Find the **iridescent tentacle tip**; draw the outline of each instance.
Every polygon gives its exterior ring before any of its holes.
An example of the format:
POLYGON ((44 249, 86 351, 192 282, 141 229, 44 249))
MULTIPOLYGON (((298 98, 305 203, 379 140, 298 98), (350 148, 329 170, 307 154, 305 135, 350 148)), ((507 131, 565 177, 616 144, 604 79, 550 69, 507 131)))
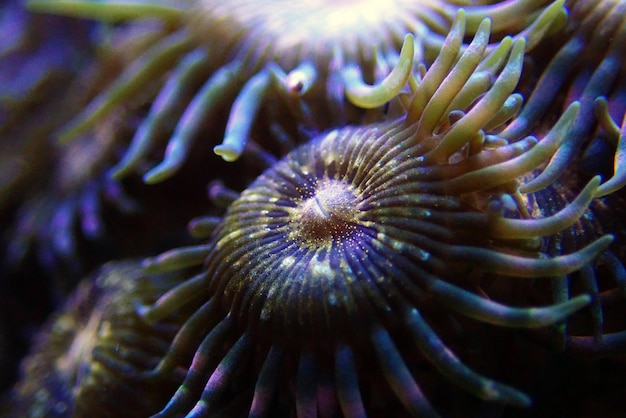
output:
MULTIPOLYGON (((157 81, 162 86, 153 101, 152 107, 139 125, 125 155, 111 172, 117 180, 141 169, 170 120, 179 121, 170 136, 163 161, 143 175, 146 183, 157 183, 170 177, 183 165, 195 140, 206 132, 207 121, 221 109, 232 106, 222 144, 216 146, 216 152, 228 161, 237 159, 245 149, 252 125, 261 122, 257 116, 263 111, 270 123, 284 121, 316 131, 359 121, 363 113, 359 108, 376 107, 397 94, 411 67, 401 56, 415 49, 415 62, 420 62, 425 53, 436 56, 440 48, 441 34, 446 34, 459 7, 456 1, 409 1, 309 2, 237 0, 224 4, 218 1, 176 1, 148 2, 130 0, 95 2, 83 0, 28 0, 30 10, 89 18, 113 22, 155 19, 163 24, 157 41, 137 57, 111 85, 103 91, 59 133, 61 140, 67 141, 88 131, 115 108, 138 96, 157 81), (273 102, 277 98, 290 111, 278 110, 273 102), (390 67, 396 71, 388 79, 390 67), (373 91, 369 84, 380 84, 373 91)), ((474 33, 483 17, 492 16, 499 31, 520 33, 515 38, 525 37, 534 43, 550 31, 563 14, 562 0, 547 6, 545 0, 506 0, 490 6, 468 6, 468 33, 474 33)), ((221 128, 211 126, 211 131, 221 132, 221 128)))
MULTIPOLYGON (((519 117, 502 132, 502 136, 510 140, 519 139, 536 128, 548 112, 548 108, 556 103, 566 107, 573 101, 579 101, 581 105, 580 111, 572 127, 572 132, 542 173, 524 186, 524 191, 531 192, 542 188, 558 179, 577 158, 585 146, 594 147, 594 131, 598 125, 596 113, 596 99, 605 97, 615 118, 621 120, 626 110, 626 85, 620 76, 626 68, 626 3, 619 0, 604 0, 595 2, 585 1, 570 1, 570 16, 566 26, 556 38, 545 42, 546 48, 541 48, 542 54, 552 57, 541 75, 519 117)), ((615 174, 610 185, 601 186, 602 194, 615 189, 625 175, 621 155, 623 151, 614 143, 615 149, 615 167, 615 174)), ((610 163, 602 161, 602 165, 610 163)))
POLYGON ((613 238, 606 235, 571 253, 554 257, 541 252, 543 239, 570 227, 581 217, 598 190, 600 179, 595 176, 572 202, 548 218, 532 217, 519 190, 520 178, 545 164, 561 146, 581 106, 574 102, 541 141, 532 136, 511 144, 496 135, 514 116, 521 98, 514 92, 521 73, 525 47, 524 39, 505 38, 496 48, 489 48, 490 19, 482 20, 470 45, 464 45, 466 14, 460 10, 435 62, 428 69, 420 64, 400 100, 406 107, 402 116, 378 123, 334 129, 311 140, 272 165, 235 199, 205 245, 172 250, 144 262, 147 272, 200 268, 200 272, 140 311, 147 321, 160 321, 184 308, 196 311, 180 329, 168 353, 151 373, 167 373, 182 361, 189 364, 188 376, 157 417, 206 416, 225 411, 255 417, 277 415, 366 417, 375 404, 416 417, 438 417, 437 406, 431 404, 429 387, 422 387, 413 365, 421 358, 449 382, 483 400, 527 408, 532 402, 525 393, 488 377, 459 358, 460 347, 448 344, 458 333, 442 325, 441 319, 467 318, 477 324, 519 328, 537 328, 555 325, 591 302, 585 294, 559 304, 534 307, 509 306, 490 293, 489 282, 506 283, 565 275, 585 267, 609 246, 613 238))

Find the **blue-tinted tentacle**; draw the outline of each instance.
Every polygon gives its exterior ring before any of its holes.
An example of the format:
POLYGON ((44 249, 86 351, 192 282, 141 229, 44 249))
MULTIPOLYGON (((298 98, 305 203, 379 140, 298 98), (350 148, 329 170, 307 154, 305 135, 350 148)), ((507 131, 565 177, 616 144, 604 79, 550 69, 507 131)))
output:
POLYGON ((626 299, 626 269, 622 261, 610 251, 606 251, 602 254, 601 259, 604 264, 609 270, 618 290, 619 290, 622 297, 626 299))
POLYGON ((211 245, 198 245, 173 249, 165 252, 155 257, 143 259, 142 266, 147 273, 158 273, 177 270, 184 268, 198 265, 202 263, 210 251, 212 247, 211 245))
POLYGON ((153 376, 159 376, 171 372, 177 367, 184 363, 187 355, 192 354, 187 352, 189 347, 195 347, 200 336, 202 336, 214 321, 213 316, 215 315, 218 305, 214 299, 210 299, 201 306, 182 326, 177 333, 172 342, 169 349, 159 362, 149 374, 153 376))
POLYGON ((300 356, 297 373, 296 386, 296 409, 298 418, 318 418, 317 407, 317 377, 316 362, 311 353, 303 352, 300 356))
POLYGON ((99 181, 93 180, 86 185, 81 197, 78 206, 79 218, 81 226, 81 231, 87 239, 95 239, 104 235, 106 227, 103 223, 102 212, 102 203, 100 193, 100 188, 102 185, 99 181))
POLYGON ((620 128, 615 125, 609 114, 608 104, 605 98, 599 98, 596 102, 597 110, 601 125, 606 129, 607 135, 617 139, 616 150, 614 160, 614 175, 607 181, 600 185, 595 197, 601 197, 612 193, 622 188, 626 183, 626 114, 625 114, 620 128))
MULTIPOLYGON (((607 94, 610 87, 615 80, 623 63, 624 51, 615 52, 604 58, 588 82, 580 99, 581 105, 579 114, 573 123, 567 139, 559 149, 543 172, 525 185, 525 191, 530 192, 539 190, 554 182, 565 170, 587 139, 593 127, 596 98, 607 94)), ((614 40, 614 45, 618 45, 621 50, 626 42, 626 27, 619 38, 614 40)))
POLYGON ((213 408, 212 404, 218 400, 227 388, 235 372, 250 352, 253 347, 253 343, 248 333, 244 333, 234 344, 227 353, 213 372, 207 382, 202 393, 201 398, 187 415, 188 418, 201 418, 207 416, 213 408))
MULTIPOLYGON (((571 299, 569 284, 569 278, 565 275, 550 278, 551 293, 555 304, 559 305, 565 303, 571 299)), ((553 340, 556 347, 561 350, 565 349, 566 344, 568 321, 564 321, 554 326, 554 335, 553 340)))
POLYGON ((613 353, 618 354, 623 354, 624 350, 626 350, 626 331, 620 331, 618 332, 603 334, 599 340, 595 337, 589 336, 569 336, 567 339, 567 346, 569 350, 585 352, 586 353, 609 354, 613 353))
POLYGON ((613 236, 605 235, 577 252, 548 259, 539 259, 516 256, 476 247, 462 246, 450 246, 442 250, 450 257, 459 261, 464 261, 479 268, 496 273, 500 273, 517 277, 525 277, 529 278, 557 276, 574 272, 591 262, 613 242, 613 236))
POLYGON ((431 276, 425 271, 420 275, 420 279, 431 293, 447 307, 464 315, 483 322, 495 325, 510 327, 533 328, 548 326, 558 322, 587 305, 590 301, 590 296, 582 295, 555 305, 544 307, 523 308, 511 307, 493 301, 431 276))
POLYGON ((146 84, 159 77, 173 66, 181 56, 192 48, 192 42, 186 32, 182 31, 173 33, 156 44, 138 58, 112 85, 90 102, 88 106, 59 133, 60 141, 65 142, 75 138, 92 128, 113 109, 132 97, 144 88, 146 84))
POLYGON ((198 76, 206 67, 208 56, 206 50, 194 50, 182 59, 176 70, 168 80, 155 99, 152 104, 149 113, 139 126, 129 146, 123 157, 110 171, 112 178, 120 179, 131 173, 142 162, 149 152, 152 144, 166 125, 167 121, 181 104, 188 91, 189 87, 198 76))
POLYGON ((603 30, 598 30, 587 48, 592 51, 605 49, 608 42, 608 50, 587 82, 585 70, 581 72, 576 81, 585 80, 585 87, 580 95, 581 109, 579 114, 574 122, 568 139, 561 147, 541 174, 526 185, 529 191, 539 190, 557 179, 571 162, 587 139, 596 121, 594 113, 596 108, 596 99, 601 96, 606 96, 617 78, 626 56, 626 50, 623 46, 626 42, 626 23, 620 18, 626 5, 620 2, 611 10, 600 24, 603 30))
POLYGON ((223 143, 213 148, 214 152, 219 155, 226 161, 232 162, 239 158, 244 149, 253 123, 261 105, 271 85, 271 72, 266 69, 251 77, 246 83, 232 106, 231 113, 226 128, 223 143))
POLYGON ((335 378, 337 386, 337 394, 343 415, 347 418, 363 418, 367 417, 361 396, 358 383, 358 379, 353 357, 353 352, 347 345, 339 343, 335 350, 335 378))
POLYGON ((429 402, 415 381, 412 375, 387 331, 381 327, 375 327, 371 335, 373 347, 379 364, 381 368, 385 378, 393 391, 408 411, 416 416, 427 418, 438 418, 440 417, 429 402))
POLYGON ((530 406, 531 401, 528 396, 508 386, 487 378, 473 371, 451 352, 422 317, 417 309, 404 305, 402 309, 404 323, 414 342, 427 359, 448 379, 469 392, 484 400, 505 402, 514 405, 524 407, 530 406))
POLYGON ((333 57, 329 63, 328 76, 326 83, 326 102, 330 111, 332 116, 339 126, 344 125, 347 118, 346 110, 345 85, 342 72, 345 67, 344 58, 339 48, 335 48, 333 51, 333 57))
POLYGON ((581 282, 585 292, 591 295, 592 299, 589 308, 589 312, 592 324, 593 336, 596 341, 600 341, 602 339, 602 335, 604 328, 604 315, 599 296, 599 291, 597 278, 592 265, 586 265, 581 270, 580 274, 581 278, 581 282))
POLYGON ((279 370, 282 363, 284 350, 278 346, 272 346, 267 355, 260 372, 255 386, 254 393, 249 413, 249 418, 264 418, 268 416, 272 400, 273 400, 277 385, 280 375, 279 370))
POLYGON ((187 229, 192 237, 196 239, 208 239, 213 232, 216 228, 221 222, 223 218, 216 216, 204 216, 192 219, 188 224, 187 229))
POLYGON ((222 347, 232 329, 231 322, 228 317, 220 322, 204 339, 198 348, 183 382, 179 388, 162 411, 152 417, 155 418, 170 418, 179 416, 186 411, 191 409, 196 401, 197 397, 202 390, 207 375, 210 371, 222 358, 222 347))
POLYGON ((164 294, 151 306, 140 308, 140 313, 148 322, 154 322, 164 318, 172 314, 182 306, 184 306, 187 302, 206 294, 208 285, 206 274, 201 273, 181 283, 182 284, 171 289, 164 294))
POLYGON ((73 257, 76 253, 77 243, 73 231, 73 223, 76 218, 76 203, 71 199, 65 199, 56 210, 52 218, 50 228, 47 232, 50 236, 54 252, 58 253, 61 257, 68 258, 73 257))
POLYGON ((288 73, 285 73, 276 63, 269 63, 267 67, 271 78, 271 83, 276 89, 278 93, 283 95, 284 101, 287 105, 291 113, 301 120, 306 129, 316 129, 313 112, 307 104, 303 100, 303 96, 311 89, 318 77, 317 70, 314 63, 307 60, 302 63, 288 73))
POLYGON ((321 418, 333 418, 341 415, 340 411, 340 407, 337 396, 337 390, 334 379, 334 373, 327 368, 320 369, 320 374, 318 380, 317 398, 318 412, 318 416, 321 418))
POLYGON ((199 136, 200 129, 205 126, 207 117, 237 91, 238 85, 237 81, 241 68, 241 63, 234 62, 217 70, 202 87, 193 99, 181 117, 168 144, 163 162, 144 175, 144 181, 149 184, 158 183, 172 176, 181 167, 188 155, 194 140, 199 136))
POLYGON ((528 134, 532 128, 545 114, 549 105, 560 90, 577 59, 579 59, 587 44, 585 37, 581 35, 577 35, 570 40, 556 55, 547 66, 540 78, 521 112, 507 127, 501 134, 504 138, 511 140, 516 140, 528 134))

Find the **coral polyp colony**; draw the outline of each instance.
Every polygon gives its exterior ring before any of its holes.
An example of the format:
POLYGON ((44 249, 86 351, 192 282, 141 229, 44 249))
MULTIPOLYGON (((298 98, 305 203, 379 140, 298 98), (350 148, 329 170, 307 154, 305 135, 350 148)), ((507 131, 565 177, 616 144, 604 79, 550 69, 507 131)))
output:
MULTIPOLYGON (((350 2, 346 4, 331 2, 304 2, 296 7, 281 1, 239 1, 227 5, 203 1, 167 4, 138 2, 110 3, 105 2, 32 0, 28 6, 34 10, 97 18, 109 21, 154 18, 164 22, 157 39, 111 86, 104 91, 59 134, 65 141, 87 131, 113 109, 131 98, 152 82, 166 77, 150 111, 138 129, 123 160, 112 171, 119 178, 134 170, 145 157, 166 120, 173 117, 180 119, 170 137, 163 162, 144 174, 144 180, 149 183, 159 182, 171 176, 184 163, 192 144, 202 133, 207 119, 221 107, 232 106, 222 145, 215 147, 215 152, 230 161, 240 157, 259 109, 273 96, 283 100, 292 118, 309 129, 326 129, 331 121, 336 124, 357 121, 356 116, 349 116, 353 107, 377 107, 385 102, 385 95, 397 93, 409 71, 406 66, 374 92, 366 86, 384 79, 400 59, 400 47, 407 32, 416 34, 417 63, 427 51, 429 33, 447 31, 458 6, 442 1, 427 3, 401 0, 383 4, 376 1, 350 2), (183 114, 177 114, 177 108, 187 101, 183 114), (201 87, 194 87, 193 80, 204 79, 201 87), (191 100, 187 98, 190 89, 197 89, 191 100)), ((515 14, 542 11, 543 1, 509 2, 501 5, 469 7, 470 25, 476 31, 481 17, 493 15, 500 30, 510 21, 532 39, 540 38, 549 28, 562 7, 550 7, 549 16, 534 26, 515 14)))
POLYGON ((586 363, 565 357, 581 368, 610 352, 620 365, 626 353, 625 282, 621 210, 624 180, 624 87, 617 74, 623 70, 625 20, 622 1, 374 1, 144 1, 28 0, 29 10, 106 22, 100 29, 102 61, 111 57, 120 70, 111 75, 106 62, 90 67, 69 94, 93 80, 95 93, 84 107, 67 105, 74 113, 56 132, 65 151, 53 166, 54 180, 44 191, 15 207, 4 252, 13 271, 27 263, 30 254, 14 248, 33 247, 54 279, 62 276, 51 259, 61 258, 80 274, 82 261, 107 257, 79 247, 94 228, 115 247, 114 257, 143 257, 107 264, 87 279, 37 337, 2 410, 10 416, 76 416, 427 417, 480 416, 487 411, 551 412, 530 370, 519 376, 506 371, 583 351, 586 363), (208 205, 194 190, 208 180, 208 205), (177 224, 188 215, 190 238, 177 224), (119 232, 127 222, 136 220, 136 231, 119 232), (195 156, 195 149, 213 150, 216 155, 195 156), (112 195, 113 209, 98 202, 112 195))
MULTIPOLYGON (((566 275, 589 263, 612 242, 607 236, 572 254, 542 260, 536 242, 539 237, 556 233, 578 220, 599 188, 599 178, 592 179, 576 201, 548 219, 525 219, 525 206, 515 210, 521 219, 509 219, 497 213, 503 200, 514 199, 519 177, 544 163, 560 146, 579 107, 575 103, 543 139, 527 138, 511 145, 483 142, 491 126, 503 124, 512 116, 477 111, 484 108, 500 109, 511 96, 520 76, 525 41, 507 42, 493 53, 487 53, 490 21, 485 20, 457 62, 465 27, 465 13, 460 12, 436 62, 418 79, 405 116, 387 122, 334 130, 303 145, 267 170, 232 203, 208 244, 195 249, 205 266, 202 272, 171 291, 144 312, 147 320, 158 320, 190 303, 197 307, 196 316, 218 317, 201 340, 185 381, 159 417, 188 413, 192 416, 210 415, 221 408, 220 396, 230 385, 239 386, 235 366, 261 349, 264 356, 250 404, 250 414, 270 415, 268 394, 287 390, 269 375, 279 368, 296 389, 292 407, 300 416, 315 416, 325 401, 312 396, 322 390, 325 379, 335 380, 337 407, 346 416, 365 416, 370 407, 358 388, 367 387, 378 378, 363 366, 371 361, 402 405, 414 416, 437 416, 396 345, 398 340, 415 347, 443 376, 482 399, 529 406, 528 396, 471 370, 446 347, 421 312, 423 304, 438 303, 446 310, 492 324, 513 327, 539 327, 554 324, 590 301, 583 295, 561 304, 542 308, 511 308, 466 290, 467 269, 500 276, 498 281, 519 277, 545 277, 566 275), (464 82, 493 61, 499 61, 492 86, 479 98, 469 98, 473 109, 459 108, 455 100, 464 90, 464 82), (453 112, 459 115, 453 122, 441 118, 453 112), (293 371, 286 363, 288 357, 297 359, 293 371)), ((176 267, 194 248, 170 252, 148 263, 148 270, 167 270, 169 265, 176 267)), ((179 339, 187 341, 198 331, 190 322, 181 329, 179 339)))

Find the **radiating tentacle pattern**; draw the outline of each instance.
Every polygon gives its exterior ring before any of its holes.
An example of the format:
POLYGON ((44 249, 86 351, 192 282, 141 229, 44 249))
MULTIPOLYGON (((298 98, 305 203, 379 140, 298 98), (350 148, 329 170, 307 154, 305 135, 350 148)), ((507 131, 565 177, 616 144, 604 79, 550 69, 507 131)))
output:
POLYGON ((553 325, 590 303, 586 294, 555 305, 517 308, 487 297, 479 282, 482 276, 505 282, 566 275, 585 267, 609 246, 613 237, 606 235, 560 256, 542 253, 542 240, 575 224, 598 192, 600 177, 593 177, 573 201, 551 216, 536 218, 529 213, 519 189, 521 177, 546 163, 562 145, 580 109, 574 102, 541 140, 532 136, 510 143, 496 134, 514 116, 521 98, 514 92, 522 70, 526 40, 506 38, 489 49, 490 19, 482 20, 471 43, 464 45, 466 15, 460 10, 435 62, 427 70, 421 65, 398 98, 405 111, 403 116, 376 123, 332 129, 294 150, 263 173, 235 199, 205 245, 175 249, 145 262, 147 271, 166 271, 203 265, 200 272, 139 311, 147 321, 159 321, 185 307, 196 311, 181 328, 170 350, 151 373, 160 376, 187 358, 190 368, 182 384, 158 416, 206 416, 239 407, 251 416, 271 416, 274 407, 284 407, 300 416, 337 415, 363 418, 372 407, 368 389, 382 385, 411 416, 440 416, 414 374, 407 350, 418 353, 451 383, 481 399, 524 407, 532 403, 527 394, 475 371, 448 347, 435 319, 456 316, 502 327, 537 328, 553 325))

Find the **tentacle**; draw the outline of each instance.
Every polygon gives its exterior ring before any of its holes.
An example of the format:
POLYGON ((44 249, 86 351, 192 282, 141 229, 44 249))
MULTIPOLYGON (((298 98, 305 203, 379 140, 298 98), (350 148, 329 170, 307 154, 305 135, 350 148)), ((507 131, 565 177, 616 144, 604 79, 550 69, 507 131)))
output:
POLYGON ((218 401, 220 397, 226 389, 237 369, 253 347, 253 342, 248 333, 244 333, 234 344, 211 375, 206 384, 202 393, 201 398, 187 415, 190 418, 201 418, 206 416, 211 411, 213 402, 218 401))
MULTIPOLYGON (((567 275, 559 275, 561 276, 552 277, 550 280, 551 293, 555 304, 561 304, 570 300, 571 298, 570 292, 568 284, 568 279, 567 275)), ((568 321, 564 321, 561 323, 556 325, 553 330, 555 336, 553 337, 555 346, 556 347, 561 350, 565 349, 568 321)))
POLYGON ((402 242, 412 242, 412 247, 425 248, 421 252, 414 255, 419 263, 442 269, 443 258, 471 266, 478 270, 522 278, 553 277, 571 273, 582 268, 586 264, 591 262, 612 243, 613 237, 609 235, 603 236, 580 250, 573 253, 552 258, 542 259, 512 255, 496 250, 471 246, 453 245, 442 243, 433 238, 420 235, 412 231, 408 231, 401 226, 389 226, 388 230, 394 233, 394 238, 390 239, 385 235, 376 238, 393 249, 397 246, 403 247, 402 242))
POLYGON ((577 252, 548 259, 538 259, 515 256, 481 248, 458 246, 445 246, 441 249, 452 258, 459 261, 464 261, 486 271, 503 274, 515 277, 525 277, 529 278, 558 276, 571 273, 580 269, 586 264, 591 262, 613 242, 613 236, 605 235, 577 252))
POLYGON ((228 317, 223 320, 215 327, 211 331, 204 339, 198 348, 190 366, 187 375, 179 388, 162 411, 152 417, 155 418, 162 418, 179 416, 182 411, 186 411, 192 408, 195 402, 196 398, 202 390, 203 385, 210 370, 221 360, 222 347, 231 331, 231 322, 228 317))
POLYGON ((507 36, 500 41, 496 47, 485 56, 482 59, 470 77, 452 101, 444 113, 444 115, 448 115, 454 110, 470 108, 475 101, 492 86, 495 75, 497 74, 506 63, 513 43, 513 38, 507 36))
POLYGON ((337 392, 343 415, 347 418, 363 418, 367 417, 361 396, 358 383, 358 379, 353 357, 353 352, 347 345, 339 343, 335 350, 335 377, 337 384, 337 392))
POLYGON ((556 153, 542 173, 526 185, 527 189, 533 191, 538 190, 555 181, 564 172, 566 167, 570 164, 586 139, 593 126, 594 118, 595 101, 597 97, 607 94, 609 88, 616 78, 623 63, 626 52, 623 47, 626 42, 626 23, 624 23, 611 43, 611 48, 588 81, 580 98, 581 106, 581 111, 573 123, 571 133, 568 138, 556 153))
POLYGON ((594 336, 569 336, 566 343, 569 350, 578 351, 586 353, 592 352, 598 354, 622 354, 626 348, 626 330, 612 333, 603 334, 599 342, 594 336))
POLYGON ((99 190, 102 185, 99 181, 91 181, 86 187, 77 205, 78 218, 81 227, 80 229, 87 239, 96 239, 103 235, 106 228, 103 223, 102 211, 101 190, 99 190))
POLYGON ((626 269, 624 265, 621 260, 610 251, 607 251, 602 254, 601 259, 605 266, 607 267, 611 274, 612 278, 615 282, 616 286, 620 293, 622 297, 626 299, 626 269))
POLYGON ((593 336, 597 341, 601 340, 604 329, 604 314, 599 296, 599 292, 598 281, 594 269, 592 265, 586 265, 580 270, 581 281, 584 291, 593 297, 589 307, 589 313, 592 324, 593 332, 593 336))
MULTIPOLYGON (((487 15, 493 20, 493 31, 498 32, 504 30, 509 26, 511 21, 518 20, 520 16, 529 16, 531 12, 535 11, 541 4, 546 3, 546 0, 504 0, 491 5, 467 7, 467 30, 470 32, 475 32, 480 24, 481 20, 487 15)), ((563 1, 555 2, 556 3, 561 3, 558 8, 562 7, 563 1)))
MULTIPOLYGON (((458 181, 464 181, 463 178, 467 179, 472 177, 464 177, 475 171, 477 175, 482 178, 481 171, 498 164, 504 164, 509 161, 519 157, 532 150, 537 146, 537 139, 529 137, 515 143, 503 145, 492 149, 483 149, 479 152, 455 164, 449 164, 439 165, 429 168, 429 173, 428 180, 433 181, 442 181, 447 178, 449 179, 460 178, 458 181)), ((501 179, 501 181, 510 181, 510 179, 501 179)), ((450 190, 459 190, 454 187, 450 190)))
POLYGON ((211 245, 197 245, 170 250, 163 253, 156 257, 143 259, 142 265, 147 273, 158 273, 177 270, 188 267, 200 265, 208 255, 212 247, 211 245))
POLYGON ((317 418, 318 414, 317 409, 317 366, 312 354, 304 351, 300 356, 297 373, 296 390, 296 409, 298 418, 317 418))
POLYGON ((508 63, 502 71, 491 88, 479 102, 458 122, 444 135, 436 148, 422 157, 424 162, 433 161, 444 163, 448 161, 449 157, 467 143, 468 133, 478 132, 502 106, 506 101, 517 84, 520 76, 523 62, 525 41, 521 39, 514 43, 508 63))
POLYGON ((475 70, 481 60, 489 42, 490 30, 490 19, 484 19, 472 41, 442 82, 424 108, 423 115, 420 121, 419 131, 423 132, 427 134, 432 134, 443 117, 447 116, 445 112, 452 101, 460 90, 461 90, 475 70))
POLYGON ((222 218, 215 216, 204 216, 192 219, 189 223, 187 228, 191 236, 196 239, 208 239, 213 232, 221 222, 222 218))
POLYGON ((598 175, 589 182, 573 202, 557 213, 548 217, 537 219, 508 219, 500 216, 492 218, 490 224, 490 235, 500 238, 529 238, 539 236, 546 236, 555 234, 574 224, 584 213, 593 199, 597 194, 599 184, 601 180, 598 175))
POLYGON ((515 36, 515 39, 523 38, 526 39, 526 51, 533 50, 548 34, 553 33, 564 26, 568 18, 567 10, 563 7, 566 0, 557 0, 550 4, 550 6, 546 7, 537 18, 533 19, 531 25, 515 36))
MULTIPOLYGON (((469 190, 486 190, 514 180, 531 171, 551 157, 559 147, 570 130, 571 124, 578 112, 579 105, 576 101, 570 105, 548 134, 528 151, 513 159, 464 174, 445 182, 434 182, 429 184, 429 190, 444 190, 449 193, 457 194, 469 190)), ((528 139, 517 143, 523 148, 527 147, 528 139)), ((520 186, 520 192, 527 193, 526 183, 520 186)))
POLYGON ((498 73, 508 61, 509 55, 514 42, 514 39, 510 36, 505 36, 486 56, 479 64, 476 69, 476 73, 482 72, 486 72, 492 75, 492 76, 498 73))
POLYGON ((152 80, 159 77, 174 65, 180 56, 188 52, 192 47, 192 42, 185 32, 175 32, 153 46, 140 57, 107 89, 90 102, 88 106, 59 133, 59 138, 62 142, 66 142, 77 137, 92 128, 113 109, 134 96, 152 80))
MULTIPOLYGON (((552 183, 566 171, 565 169, 571 162, 582 145, 591 129, 592 109, 588 106, 581 106, 581 111, 578 117, 573 123, 571 133, 568 137, 568 139, 557 151, 546 168, 534 179, 525 184, 525 190, 529 192, 535 191, 543 188, 552 183)), ((608 72, 597 79, 599 80, 606 81, 608 72)), ((589 97, 582 96, 581 100, 589 101, 589 97)))
POLYGON ((249 418, 263 418, 268 416, 270 409, 270 405, 275 394, 278 381, 280 376, 279 369, 283 360, 283 349, 277 346, 272 346, 264 362, 255 386, 254 394, 249 413, 249 418))
POLYGON ((490 132, 495 130, 513 118, 518 112, 521 108, 523 103, 523 97, 520 93, 515 93, 508 97, 500 109, 496 113, 488 123, 483 128, 485 132, 490 132))
POLYGON ((326 82, 326 102, 331 113, 337 123, 338 127, 344 125, 347 118, 346 109, 346 100, 344 78, 343 72, 346 67, 341 49, 337 47, 333 50, 333 56, 329 63, 328 74, 328 78, 326 82))
POLYGON ((318 412, 318 416, 321 418, 333 418, 341 415, 341 411, 337 395, 337 390, 334 378, 334 372, 325 367, 320 370, 320 374, 318 380, 317 396, 318 412))
POLYGON ((135 133, 128 149, 121 160, 111 169, 110 174, 114 179, 120 179, 126 176, 140 164, 147 155, 154 140, 164 128, 167 121, 182 102, 187 93, 190 85, 206 67, 208 56, 205 50, 194 50, 182 59, 172 76, 168 78, 167 82, 153 102, 148 115, 142 122, 135 133))
POLYGON ((38 12, 83 18, 115 23, 149 17, 155 18, 168 23, 175 23, 181 20, 185 13, 186 9, 176 7, 176 3, 167 1, 159 2, 147 2, 139 1, 135 2, 125 1, 115 1, 109 0, 96 2, 87 0, 29 0, 26 5, 30 11, 38 12))
MULTIPOLYGON (((485 71, 478 72, 474 72, 450 102, 448 106, 443 113, 443 118, 439 121, 445 121, 445 117, 451 122, 453 112, 461 112, 461 109, 466 109, 470 108, 472 104, 492 86, 493 82, 493 75, 485 71)), ((462 112, 461 117, 465 114, 462 112)))
POLYGON ((293 69, 289 73, 285 73, 278 65, 273 62, 268 63, 267 68, 269 72, 271 87, 283 96, 284 101, 292 115, 302 122, 304 128, 313 130, 317 129, 314 120, 315 118, 311 110, 302 98, 311 89, 318 77, 318 71, 313 62, 306 60, 293 69))
POLYGON ((581 295, 561 303, 545 307, 522 308, 510 307, 493 301, 426 274, 419 279, 424 282, 428 290, 447 307, 461 314, 479 321, 495 325, 508 327, 537 328, 548 326, 559 322, 588 305, 591 299, 588 295, 581 295))
POLYGON ((435 411, 413 378, 394 343, 386 330, 380 327, 376 327, 373 331, 371 337, 376 356, 385 378, 396 395, 400 400, 408 411, 416 416, 427 418, 439 418, 439 414, 435 411))
POLYGON ((231 114, 227 124, 222 144, 214 147, 214 152, 219 155, 226 161, 231 162, 237 160, 243 151, 253 122, 264 98, 271 84, 271 76, 269 70, 263 70, 251 78, 244 86, 232 107, 231 114))
POLYGON ((461 8, 457 13, 453 24, 441 50, 435 61, 429 69, 415 92, 407 113, 406 120, 407 125, 412 124, 421 119, 424 109, 437 89, 449 72, 457 58, 459 53, 465 32, 465 11, 461 8))
POLYGON ((617 147, 614 159, 614 176, 602 184, 599 188, 596 197, 601 197, 612 193, 620 189, 626 184, 626 113, 622 122, 621 128, 618 127, 609 115, 608 104, 605 98, 600 98, 596 100, 597 110, 600 122, 609 136, 617 143, 617 147))
POLYGON ((372 109, 380 106, 386 103, 399 94, 406 84, 411 73, 412 69, 414 53, 414 36, 408 33, 404 39, 398 64, 388 75, 383 81, 374 86, 369 86, 363 82, 360 69, 356 66, 348 66, 342 73, 343 80, 345 87, 345 94, 349 101, 357 106, 367 109, 372 109))
POLYGON ((510 140, 515 140, 527 134, 538 120, 544 115, 553 98, 557 93, 565 81, 565 76, 572 67, 574 63, 580 56, 586 45, 585 40, 576 36, 570 40, 566 46, 562 48, 544 71, 536 85, 521 113, 509 124, 500 135, 510 140))
POLYGON ((314 84, 318 77, 317 71, 313 62, 307 60, 299 65, 293 70, 288 73, 285 78, 283 88, 289 94, 293 96, 302 96, 308 92, 314 84))
POLYGON ((77 243, 73 231, 73 223, 76 218, 76 203, 70 199, 66 199, 60 206, 53 215, 51 222, 51 227, 50 232, 53 250, 58 253, 61 257, 69 258, 76 254, 77 243))
POLYGON ((177 310, 187 302, 205 294, 207 285, 207 279, 206 274, 201 273, 187 280, 182 284, 171 289, 164 294, 152 305, 148 307, 144 307, 140 308, 140 313, 148 322, 154 322, 164 318, 170 315, 177 310))
POLYGON ((570 73, 576 66, 576 62, 588 47, 595 31, 598 26, 607 27, 604 20, 614 6, 611 2, 599 2, 592 13, 587 13, 588 17, 584 19, 579 28, 570 40, 559 50, 543 72, 528 101, 521 113, 501 134, 506 138, 512 140, 519 138, 527 134, 537 121, 541 119, 561 88, 570 73))
POLYGON ((186 357, 190 354, 186 348, 191 347, 195 347, 200 336, 204 335, 211 326, 214 321, 213 317, 216 313, 218 306, 214 299, 209 299, 186 321, 178 331, 165 355, 161 359, 149 374, 153 376, 163 375, 171 372, 186 361, 186 357))
MULTIPOLYGON (((547 3, 547 0, 528 0, 522 1, 510 0, 496 2, 491 5, 475 5, 463 4, 466 10, 468 18, 468 33, 474 32, 483 18, 488 17, 493 21, 493 33, 514 32, 525 26, 523 30, 514 35, 513 40, 526 39, 526 51, 530 51, 539 45, 542 40, 561 29, 567 23, 568 13, 564 5, 564 0, 553 1, 549 6, 541 8, 543 4, 547 3), (530 11, 516 16, 513 10, 519 7, 530 11)), ((435 58, 441 49, 443 44, 442 37, 435 34, 431 34, 423 40, 426 57, 435 58)), ((459 5, 448 5, 444 13, 450 21, 459 9, 459 5)), ((438 33, 446 33, 448 29, 441 31, 434 30, 438 33)), ((487 50, 493 50, 495 46, 490 45, 487 50)))
POLYGON ((487 378, 473 371, 451 352, 423 318, 416 309, 403 304, 402 311, 404 325, 419 349, 436 369, 452 382, 483 400, 503 402, 522 407, 528 407, 531 403, 530 397, 508 386, 487 378))
POLYGON ((238 83, 233 83, 239 76, 242 67, 240 63, 234 62, 217 70, 207 81, 196 95, 180 119, 167 147, 164 160, 157 166, 144 175, 144 181, 149 184, 154 184, 162 181, 170 177, 179 170, 189 153, 194 140, 198 137, 199 130, 206 124, 206 117, 237 91, 238 83))

